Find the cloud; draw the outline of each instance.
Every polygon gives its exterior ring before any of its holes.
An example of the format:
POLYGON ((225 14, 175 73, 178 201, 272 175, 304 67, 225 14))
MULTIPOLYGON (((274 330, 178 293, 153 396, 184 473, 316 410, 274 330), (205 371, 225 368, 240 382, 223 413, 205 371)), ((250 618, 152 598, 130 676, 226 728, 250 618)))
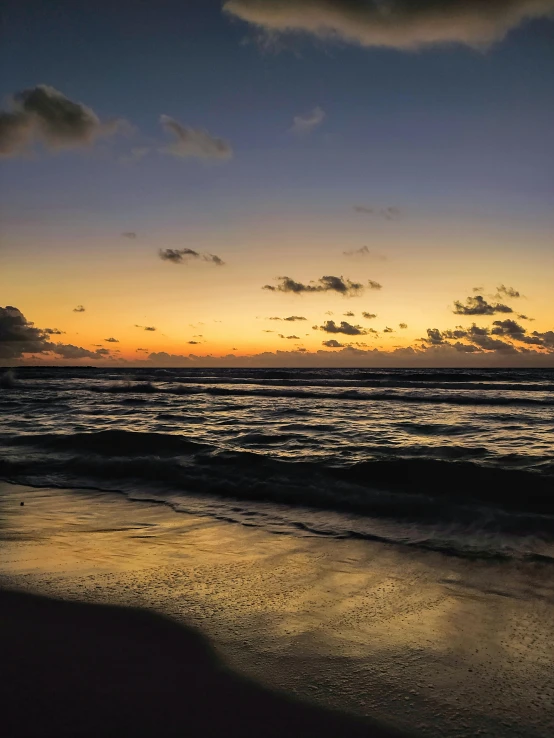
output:
POLYGON ((383 289, 381 284, 377 282, 372 280, 368 280, 368 285, 370 289, 375 290, 379 290, 383 289))
POLYGON ((156 327, 150 326, 144 326, 136 324, 135 325, 134 327, 142 329, 146 331, 153 332, 157 331, 156 327))
POLYGON ((285 318, 282 320, 289 322, 304 321, 308 320, 305 317, 301 316, 290 316, 285 318))
POLYGON ((200 343, 202 342, 198 341, 191 340, 186 343, 193 345, 197 345, 202 344, 200 343))
POLYGON ((493 322, 494 327, 491 331, 492 334, 504 336, 508 336, 512 338, 518 338, 526 333, 526 329, 515 321, 510 319, 502 321, 497 320, 493 322))
POLYGON ((407 329, 408 327, 409 326, 405 323, 400 323, 399 326, 400 329, 407 329))
POLYGON ((497 287, 497 293, 494 297, 501 298, 505 297, 514 298, 520 298, 521 296, 520 292, 516 290, 512 287, 507 287, 503 284, 497 287))
POLYGON ((73 312, 80 313, 82 313, 86 311, 85 307, 83 305, 79 305, 73 309, 73 312))
POLYGON ((326 116, 325 112, 320 107, 316 107, 309 113, 305 115, 295 116, 293 120, 293 124, 290 130, 292 133, 299 134, 305 134, 309 133, 322 124, 326 116))
POLYGON ((362 317, 369 320, 377 317, 377 314, 373 314, 368 312, 362 312, 362 317))
POLYGON ((45 328, 44 330, 43 328, 43 332, 48 335, 60 335, 65 334, 65 331, 62 331, 58 329, 45 328))
POLYGON ((140 348, 140 347, 136 349, 136 352, 146 352, 146 353, 150 350, 146 348, 140 348))
POLYGON ((345 321, 341 321, 339 326, 332 320, 328 320, 321 326, 313 326, 314 330, 318 329, 328 333, 336 334, 355 335, 366 335, 367 331, 358 325, 352 325, 345 321))
POLYGON ((182 264, 189 260, 199 259, 199 260, 215 264, 217 266, 222 266, 226 263, 221 258, 213 254, 207 253, 202 254, 190 248, 176 249, 159 249, 159 255, 160 259, 176 264, 182 264))
POLYGON ((322 342, 323 343, 321 344, 329 348, 343 348, 346 346, 334 339, 332 339, 322 342))
POLYGON ((466 305, 464 305, 459 301, 455 301, 454 305, 455 307, 453 313, 463 315, 493 315, 496 313, 513 313, 512 308, 500 303, 493 304, 489 303, 480 295, 471 296, 466 299, 466 305))
POLYGON ((95 359, 102 358, 109 355, 109 350, 104 348, 100 348, 93 352, 83 348, 70 344, 67 345, 63 344, 56 344, 51 350, 62 358, 65 359, 73 359, 90 358, 95 359))
POLYGON ((346 317, 355 317, 355 313, 351 311, 347 311, 344 315, 346 317))
POLYGON ((364 257, 371 258, 378 261, 386 261, 387 257, 381 254, 376 253, 371 251, 367 246, 363 246, 362 248, 345 251, 343 251, 343 255, 349 257, 364 257))
POLYGON ((355 205, 353 208, 355 212, 362 214, 380 217, 390 221, 398 219, 400 217, 401 213, 400 209, 394 206, 392 206, 381 208, 368 207, 368 206, 355 205))
POLYGON ((299 337, 295 335, 286 336, 282 334, 278 334, 279 336, 279 338, 286 339, 293 339, 300 340, 300 337, 299 337))
POLYGON ((134 240, 138 238, 138 236, 136 232, 123 232, 121 235, 122 237, 130 240, 134 240))
POLYGON ((160 364, 160 365, 175 366, 181 366, 190 363, 191 359, 187 356, 183 355, 170 354, 166 352, 153 352, 148 355, 148 361, 160 364))
POLYGON ((119 340, 115 338, 111 337, 109 338, 105 338, 104 341, 106 342, 115 343, 119 343, 119 340))
POLYGON ((23 154, 30 150, 35 143, 39 142, 47 149, 56 151, 64 148, 87 147, 93 145, 98 138, 113 135, 126 123, 120 119, 102 123, 93 110, 78 102, 74 102, 53 87, 42 84, 16 93, 10 100, 10 111, 0 111, 0 155, 10 156, 23 154))
POLYGON ((534 321, 535 319, 524 314, 518 314, 518 318, 522 320, 534 321))
POLYGON ((507 33, 528 19, 549 16, 554 12, 554 0, 450 0, 442 2, 434 0, 311 0, 225 0, 223 7, 226 12, 250 24, 268 35, 298 33, 310 34, 325 40, 338 40, 366 47, 386 47, 402 50, 413 50, 433 45, 462 44, 479 48, 486 47, 503 39, 507 33))
POLYGON ((393 329, 389 327, 385 327, 383 330, 383 333, 391 333, 395 331, 393 329))
POLYGON ((51 335, 58 335, 63 333, 56 329, 39 329, 31 322, 27 320, 20 310, 12 306, 7 306, 4 308, 0 307, 0 359, 17 360, 22 359, 27 354, 38 354, 51 353, 63 358, 77 359, 82 358, 98 359, 110 353, 107 349, 101 348, 93 352, 83 348, 69 344, 53 343, 49 340, 51 335))
POLYGON ((421 339, 433 345, 439 345, 445 342, 444 336, 439 329, 435 328, 433 329, 427 329, 427 339, 421 339))
POLYGON ((262 289, 298 294, 306 293, 327 292, 336 292, 345 296, 355 296, 363 292, 365 286, 360 283, 356 283, 342 277, 330 276, 324 276, 320 278, 315 282, 313 281, 308 284, 297 282, 289 277, 285 276, 277 278, 279 283, 277 286, 265 285, 262 289))
POLYGON ((174 135, 176 141, 160 149, 161 152, 180 158, 194 158, 224 160, 230 159, 233 154, 232 148, 228 142, 222 139, 211 136, 207 131, 185 127, 167 115, 162 115, 159 121, 166 131, 174 135))

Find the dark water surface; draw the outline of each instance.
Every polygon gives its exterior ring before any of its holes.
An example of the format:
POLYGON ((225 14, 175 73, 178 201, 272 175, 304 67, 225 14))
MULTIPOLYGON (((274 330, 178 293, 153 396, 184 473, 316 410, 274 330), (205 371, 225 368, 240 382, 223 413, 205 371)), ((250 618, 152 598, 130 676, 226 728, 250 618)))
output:
POLYGON ((285 534, 381 539, 408 546, 435 549, 462 556, 531 558, 554 563, 554 370, 353 370, 28 368, 3 373, 0 385, 0 477, 5 480, 42 486, 83 487, 120 491, 135 499, 157 499, 183 511, 200 512, 285 534))

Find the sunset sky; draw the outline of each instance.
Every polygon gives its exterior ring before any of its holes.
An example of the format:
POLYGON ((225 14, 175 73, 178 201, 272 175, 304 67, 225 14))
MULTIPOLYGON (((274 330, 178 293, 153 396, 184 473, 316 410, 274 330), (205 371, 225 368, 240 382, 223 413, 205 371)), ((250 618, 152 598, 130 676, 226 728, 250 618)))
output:
POLYGON ((554 0, 411 0, 189 0, 89 2, 62 0, 55 3, 6 0, 1 29, 0 195, 0 364, 350 366, 554 366, 554 0))

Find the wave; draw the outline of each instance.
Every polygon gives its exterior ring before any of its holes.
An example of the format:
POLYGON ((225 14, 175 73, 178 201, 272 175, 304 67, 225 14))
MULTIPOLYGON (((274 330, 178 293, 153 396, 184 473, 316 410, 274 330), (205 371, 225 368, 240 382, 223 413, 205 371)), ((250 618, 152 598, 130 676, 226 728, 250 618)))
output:
MULTIPOLYGON (((351 512, 358 514, 419 519, 423 517, 470 519, 481 506, 505 512, 531 515, 554 516, 554 479, 551 464, 543 472, 487 465, 474 459, 487 454, 485 449, 460 449, 458 454, 447 446, 445 458, 427 458, 421 446, 411 458, 398 449, 365 461, 341 464, 309 460, 295 461, 278 459, 249 450, 230 450, 190 440, 181 436, 150 432, 144 433, 120 430, 108 430, 92 433, 27 435, 4 440, 4 457, 0 462, 0 475, 15 478, 65 474, 81 480, 129 480, 139 485, 161 485, 167 489, 241 499, 275 502, 351 512)), ((427 453, 437 454, 432 447, 427 453)), ((553 516, 548 525, 554 526, 553 516)))
POLYGON ((220 397, 259 397, 293 399, 313 399, 335 401, 373 401, 428 404, 446 404, 470 406, 554 406, 554 397, 520 397, 490 396, 474 394, 419 394, 366 392, 357 390, 347 390, 339 392, 325 392, 297 389, 266 388, 262 389, 254 388, 211 386, 156 386, 151 383, 127 383, 104 386, 91 386, 89 390, 100 393, 155 393, 186 396, 204 394, 220 397))

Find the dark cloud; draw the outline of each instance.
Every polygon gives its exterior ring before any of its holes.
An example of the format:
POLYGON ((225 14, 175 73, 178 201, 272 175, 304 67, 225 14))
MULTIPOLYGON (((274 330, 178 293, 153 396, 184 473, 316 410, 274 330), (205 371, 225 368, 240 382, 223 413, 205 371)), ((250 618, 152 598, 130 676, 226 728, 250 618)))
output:
POLYGON ((299 33, 309 34, 325 40, 339 40, 367 47, 387 47, 402 50, 413 50, 432 45, 461 44, 482 48, 503 39, 509 31, 528 19, 549 16, 554 12, 554 0, 451 0, 440 2, 436 0, 313 0, 225 0, 223 7, 226 12, 250 24, 268 35, 299 33))
POLYGON ((372 319, 376 318, 377 316, 378 315, 367 312, 362 312, 362 317, 369 320, 372 319))
POLYGON ((542 345, 550 351, 554 351, 554 332, 553 330, 545 332, 540 332, 534 331, 531 336, 540 340, 542 345))
POLYGON ((454 302, 455 309, 452 311, 456 314, 463 315, 493 315, 497 313, 513 313, 513 310, 509 306, 499 303, 492 304, 487 302, 481 295, 474 295, 476 296, 471 296, 466 299, 466 304, 464 305, 459 301, 454 302))
POLYGON ((262 332, 267 333, 273 333, 276 331, 264 329, 262 332))
POLYGON ((391 220, 399 219, 401 213, 399 208, 393 206, 382 208, 377 208, 357 205, 353 207, 354 211, 358 213, 368 215, 380 217, 390 221, 391 220))
POLYGON ((48 335, 60 335, 65 334, 65 331, 62 331, 58 329, 45 328, 44 330, 43 328, 43 332, 48 335))
POLYGON ((293 120, 293 124, 290 129, 291 132, 297 134, 306 134, 311 132, 322 124, 327 114, 319 107, 315 107, 311 112, 303 115, 295 116, 293 120))
POLYGON ((372 280, 368 280, 368 285, 371 290, 379 290, 383 289, 381 284, 377 282, 372 280))
POLYGON ((486 335, 477 335, 473 337, 473 343, 481 348, 489 351, 512 352, 518 352, 511 343, 507 343, 499 339, 496 339, 486 335))
POLYGON ((400 323, 399 326, 400 329, 407 329, 408 327, 409 326, 405 323, 400 323))
POLYGON ((393 333, 394 331, 393 329, 389 327, 385 327, 383 330, 383 333, 393 333))
POLYGON ((517 317, 522 320, 533 321, 536 319, 526 316, 528 315, 522 314, 518 314, 518 316, 517 317))
POLYGON ((222 139, 214 137, 204 130, 185 127, 167 115, 160 116, 160 122, 165 130, 173 135, 176 140, 172 143, 162 148, 161 152, 180 158, 187 158, 192 157, 197 158, 226 160, 231 158, 233 154, 232 148, 228 142, 222 139))
POLYGON ((156 327, 148 326, 144 326, 136 324, 135 325, 134 327, 142 329, 146 331, 153 332, 157 330, 156 327))
POLYGON ((282 320, 289 322, 304 321, 308 320, 304 317, 302 316, 289 316, 285 318, 282 320))
POLYGON ((520 298, 521 296, 520 292, 516 290, 512 287, 507 287, 503 284, 497 287, 497 294, 494 296, 500 299, 505 297, 514 298, 520 298))
POLYGON ((342 277, 330 276, 324 276, 315 281, 306 284, 298 282, 286 276, 278 277, 278 286, 266 285, 262 289, 298 294, 306 293, 329 292, 336 292, 345 296, 354 296, 362 293, 364 289, 364 285, 342 277))
POLYGON ((345 251, 343 253, 344 256, 351 257, 362 257, 371 258, 378 261, 386 261, 387 257, 383 255, 376 252, 372 252, 367 246, 363 246, 362 248, 345 251))
POLYGON ((436 328, 432 329, 427 329, 427 339, 421 339, 433 345, 439 345, 444 343, 445 339, 443 335, 439 329, 436 328))
POLYGON ((191 340, 186 343, 193 345, 198 345, 202 342, 198 341, 191 340))
POLYGON ((479 286, 477 287, 473 287, 472 290, 475 293, 481 293, 484 291, 484 287, 483 286, 479 286))
POLYGON ((368 332, 360 326, 354 326, 345 321, 341 321, 340 325, 338 325, 332 320, 328 320, 321 326, 313 326, 314 330, 318 329, 328 333, 336 334, 355 335, 364 335, 368 332))
POLYGON ((38 85, 15 94, 10 101, 11 111, 0 111, 0 155, 8 156, 26 153, 37 141, 50 150, 66 148, 91 146, 100 137, 112 135, 125 123, 121 119, 102 123, 94 111, 80 103, 70 100, 57 90, 47 85, 38 85))
POLYGON ((73 309, 73 312, 80 313, 82 313, 86 311, 85 307, 83 305, 79 305, 73 309))
POLYGON ((470 344, 465 344, 458 342, 452 345, 455 350, 461 353, 477 353, 482 352, 480 348, 474 345, 470 344))
POLYGON ((42 330, 35 327, 33 323, 27 320, 17 308, 8 305, 4 308, 0 306, 0 359, 19 359, 26 353, 43 353, 50 350, 53 345, 49 341, 49 335, 42 330))
POLYGON ((210 262, 216 265, 217 266, 221 266, 225 265, 225 263, 221 258, 216 255, 208 253, 202 255, 202 260, 205 261, 210 262))
POLYGON ((146 352, 146 353, 150 350, 147 348, 138 348, 137 347, 136 352, 146 352))
POLYGON ((123 232, 121 235, 122 237, 130 240, 134 240, 138 238, 138 236, 136 232, 123 232))
POLYGON ((193 260, 197 259, 215 264, 217 266, 221 266, 226 263, 219 257, 213 254, 207 253, 202 254, 190 248, 176 249, 166 248, 168 249, 159 249, 159 255, 160 259, 176 264, 182 264, 189 260, 193 260))
POLYGON ((295 335, 286 336, 282 334, 278 334, 279 338, 284 339, 294 339, 299 340, 299 337, 295 335))
POLYGON ((155 352, 149 354, 148 361, 156 363, 162 366, 182 366, 183 364, 187 364, 191 362, 190 356, 170 354, 166 352, 155 352))
POLYGON ((507 319, 503 321, 495 320, 492 325, 495 326, 490 332, 495 335, 506 336, 517 339, 526 333, 526 329, 515 321, 510 319, 507 319))
POLYGON ((355 317, 355 313, 351 311, 347 311, 344 315, 346 317, 355 317))
POLYGON ((113 337, 109 337, 104 339, 105 342, 115 343, 119 343, 119 340, 113 337))
POLYGON ((326 341, 322 342, 322 345, 327 347, 330 348, 343 348, 346 346, 334 339, 331 339, 326 341))
POLYGON ((50 353, 62 358, 71 359, 87 358, 98 359, 110 354, 107 349, 101 348, 93 352, 83 348, 69 344, 56 343, 50 342, 50 336, 62 334, 56 329, 39 329, 31 322, 27 320, 20 310, 12 306, 7 306, 4 308, 0 307, 0 359, 17 360, 24 358, 28 354, 41 354, 50 353))

